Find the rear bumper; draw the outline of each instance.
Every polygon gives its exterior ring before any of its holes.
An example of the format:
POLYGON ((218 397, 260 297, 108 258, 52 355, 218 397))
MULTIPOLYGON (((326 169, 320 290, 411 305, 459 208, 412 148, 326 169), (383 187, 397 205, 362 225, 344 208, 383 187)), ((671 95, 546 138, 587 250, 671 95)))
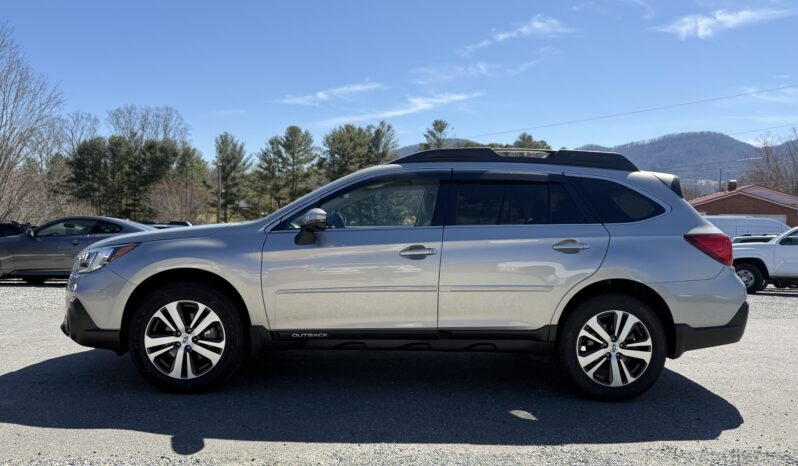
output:
POLYGON ((687 351, 704 348, 734 343, 740 341, 744 333, 748 317, 748 303, 744 302, 739 309, 728 323, 719 326, 701 327, 694 328, 686 324, 675 324, 675 339, 672 358, 677 358, 687 351))
POLYGON ((121 339, 119 330, 111 330, 99 329, 86 310, 82 303, 76 298, 71 298, 67 305, 67 309, 64 320, 60 327, 63 333, 82 346, 105 349, 109 349, 118 352, 122 351, 121 339))

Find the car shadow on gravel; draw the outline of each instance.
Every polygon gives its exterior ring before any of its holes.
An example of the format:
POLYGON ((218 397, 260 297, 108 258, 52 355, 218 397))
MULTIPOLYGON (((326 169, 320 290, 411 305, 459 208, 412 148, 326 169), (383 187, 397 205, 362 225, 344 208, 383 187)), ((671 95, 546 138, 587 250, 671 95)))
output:
POLYGON ((267 354, 256 359, 224 388, 202 395, 172 395, 157 391, 139 378, 127 356, 121 359, 107 351, 93 350, 55 358, 0 376, 0 423, 52 428, 83 429, 123 429, 172 436, 172 449, 179 454, 193 454, 203 449, 205 439, 227 439, 253 441, 358 443, 455 443, 497 445, 547 445, 642 442, 665 440, 709 440, 743 424, 739 411, 727 401, 681 375, 666 369, 660 381, 642 397, 623 403, 602 403, 584 399, 562 379, 556 367, 519 354, 328 351, 293 351, 267 354))

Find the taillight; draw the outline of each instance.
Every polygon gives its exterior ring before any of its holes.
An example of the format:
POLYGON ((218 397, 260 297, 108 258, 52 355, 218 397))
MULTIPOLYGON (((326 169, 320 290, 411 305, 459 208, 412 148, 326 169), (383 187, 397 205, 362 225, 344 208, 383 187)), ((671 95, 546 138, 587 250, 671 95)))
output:
POLYGON ((701 251, 724 265, 731 266, 733 262, 733 252, 731 239, 727 235, 720 233, 713 233, 709 234, 689 234, 684 236, 685 240, 701 251))

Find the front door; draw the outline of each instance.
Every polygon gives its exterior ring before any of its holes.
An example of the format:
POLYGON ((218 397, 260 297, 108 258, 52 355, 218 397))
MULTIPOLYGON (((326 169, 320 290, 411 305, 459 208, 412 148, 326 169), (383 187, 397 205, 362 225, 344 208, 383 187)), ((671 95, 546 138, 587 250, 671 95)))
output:
POLYGON ((550 323, 554 310, 567 291, 596 271, 601 264, 608 246, 609 234, 602 224, 589 222, 590 214, 578 205, 570 189, 563 182, 548 176, 455 172, 444 236, 444 243, 440 278, 439 327, 443 330, 476 328, 500 330, 533 330, 542 328, 550 323))
POLYGON ((72 218, 49 224, 37 229, 33 238, 25 244, 25 250, 20 252, 15 262, 18 271, 48 272, 67 273, 71 270, 75 258, 80 251, 88 245, 88 235, 96 222, 92 219, 80 218, 72 218))
POLYGON ((264 298, 272 327, 277 330, 324 330, 359 329, 401 331, 435 331, 437 324, 437 287, 443 229, 436 208, 449 172, 409 172, 379 177, 344 188, 307 208, 319 207, 327 213, 328 230, 315 233, 315 242, 308 245, 294 244, 302 211, 269 233, 263 249, 262 282, 264 298))
POLYGON ((774 256, 775 262, 775 271, 774 276, 781 277, 798 277, 798 231, 797 229, 780 240, 775 246, 774 256))

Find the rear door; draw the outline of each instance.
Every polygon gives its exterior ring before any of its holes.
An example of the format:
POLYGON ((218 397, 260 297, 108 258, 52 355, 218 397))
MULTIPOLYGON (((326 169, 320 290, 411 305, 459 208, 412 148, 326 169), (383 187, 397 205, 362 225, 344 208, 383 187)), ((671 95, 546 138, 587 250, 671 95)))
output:
POLYGON ((439 329, 446 330, 475 328, 490 329, 527 330, 539 329, 550 323, 555 308, 567 291, 596 271, 604 258, 609 239, 607 231, 600 223, 593 221, 590 212, 577 202, 577 198, 563 176, 477 171, 455 171, 447 211, 441 267, 439 301, 439 329))

